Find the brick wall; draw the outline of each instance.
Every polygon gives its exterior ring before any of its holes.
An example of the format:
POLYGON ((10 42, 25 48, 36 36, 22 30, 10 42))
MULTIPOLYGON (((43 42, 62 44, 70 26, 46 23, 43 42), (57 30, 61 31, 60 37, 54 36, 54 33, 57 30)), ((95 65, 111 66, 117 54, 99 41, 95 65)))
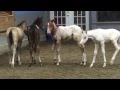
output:
POLYGON ((2 30, 6 29, 11 26, 14 26, 15 24, 15 19, 13 18, 15 18, 13 13, 13 15, 9 15, 5 13, 0 13, 0 30, 2 30))

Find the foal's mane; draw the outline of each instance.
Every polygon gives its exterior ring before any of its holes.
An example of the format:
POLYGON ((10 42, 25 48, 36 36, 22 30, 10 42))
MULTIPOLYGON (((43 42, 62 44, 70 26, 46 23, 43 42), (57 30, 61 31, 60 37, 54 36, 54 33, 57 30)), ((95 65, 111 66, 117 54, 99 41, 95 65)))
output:
POLYGON ((24 23, 27 21, 25 20, 23 21, 16 26, 19 27, 24 23))
POLYGON ((32 25, 40 23, 42 23, 42 17, 37 17, 39 18, 35 19, 32 25))

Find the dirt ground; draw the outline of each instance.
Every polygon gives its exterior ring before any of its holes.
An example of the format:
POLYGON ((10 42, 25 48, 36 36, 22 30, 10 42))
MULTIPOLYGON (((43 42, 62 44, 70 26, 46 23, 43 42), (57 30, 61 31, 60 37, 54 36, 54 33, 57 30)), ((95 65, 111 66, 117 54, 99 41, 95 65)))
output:
POLYGON ((87 56, 88 61, 86 66, 82 66, 80 65, 81 59, 81 55, 82 55, 80 50, 75 41, 66 41, 62 42, 61 55, 62 61, 60 65, 61 66, 58 66, 54 65, 53 56, 53 54, 51 50, 52 43, 50 42, 41 42, 41 56, 43 64, 42 68, 38 63, 30 67, 28 67, 30 59, 28 47, 26 47, 22 48, 21 56, 21 60, 22 64, 20 67, 18 64, 15 64, 15 69, 11 68, 8 62, 9 62, 9 57, 8 53, 4 53, 3 55, 0 55, 0 78, 3 79, 43 79, 120 79, 120 54, 118 54, 114 63, 111 67, 110 62, 110 60, 115 50, 115 49, 111 43, 107 43, 106 46, 106 53, 107 63, 107 67, 105 68, 102 67, 103 63, 103 58, 101 53, 101 49, 99 47, 99 52, 97 57, 96 59, 96 63, 95 63, 93 68, 91 68, 89 67, 91 62, 92 62, 94 47, 94 43, 90 41, 86 44, 87 56))

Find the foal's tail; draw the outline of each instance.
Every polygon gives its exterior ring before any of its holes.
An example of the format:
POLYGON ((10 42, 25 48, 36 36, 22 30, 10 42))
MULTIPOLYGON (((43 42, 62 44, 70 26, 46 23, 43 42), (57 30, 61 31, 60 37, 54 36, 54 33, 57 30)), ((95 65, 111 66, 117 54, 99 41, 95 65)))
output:
POLYGON ((13 43, 13 34, 11 30, 9 33, 9 37, 10 45, 14 44, 13 43))

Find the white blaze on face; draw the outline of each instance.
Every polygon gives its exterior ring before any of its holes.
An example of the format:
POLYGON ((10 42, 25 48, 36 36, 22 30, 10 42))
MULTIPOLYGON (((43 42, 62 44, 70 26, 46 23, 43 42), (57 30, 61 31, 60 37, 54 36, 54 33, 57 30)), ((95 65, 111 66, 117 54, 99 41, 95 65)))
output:
POLYGON ((37 29, 41 29, 37 26, 39 25, 36 25, 37 29))
POLYGON ((84 30, 81 37, 80 45, 83 45, 87 42, 88 38, 87 34, 84 30))
POLYGON ((49 28, 49 24, 48 22, 47 30, 47 34, 51 34, 50 27, 49 28))

